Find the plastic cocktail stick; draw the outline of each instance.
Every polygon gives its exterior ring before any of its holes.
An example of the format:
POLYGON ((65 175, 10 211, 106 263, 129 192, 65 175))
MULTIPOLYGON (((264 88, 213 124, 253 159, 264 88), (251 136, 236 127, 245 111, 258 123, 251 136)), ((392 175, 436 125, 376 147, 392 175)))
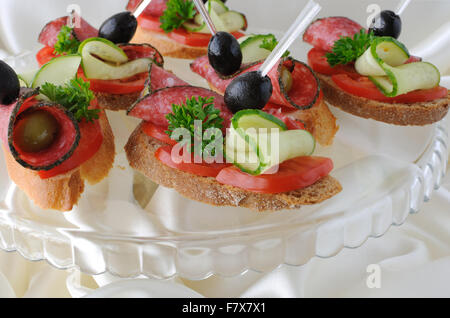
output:
POLYGON ((196 7, 203 18, 203 19, 211 32, 211 34, 215 35, 217 32, 217 31, 213 22, 202 0, 193 0, 196 7))
POLYGON ((408 6, 410 4, 411 0, 403 0, 399 5, 395 11, 396 14, 400 16, 408 6))
POLYGON ((284 54, 291 45, 310 24, 318 14, 322 8, 319 4, 312 0, 310 0, 306 6, 301 12, 293 24, 280 41, 276 47, 268 57, 260 68, 259 70, 262 76, 266 76, 284 54))
POLYGON ((146 8, 151 2, 153 0, 143 0, 139 6, 136 9, 133 13, 133 15, 137 18, 141 15, 146 8))

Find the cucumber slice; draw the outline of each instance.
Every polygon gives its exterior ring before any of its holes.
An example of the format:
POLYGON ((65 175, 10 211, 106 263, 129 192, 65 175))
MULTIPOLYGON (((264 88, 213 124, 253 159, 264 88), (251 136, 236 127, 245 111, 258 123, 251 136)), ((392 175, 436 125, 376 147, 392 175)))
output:
POLYGON ((148 71, 149 66, 153 61, 149 58, 144 58, 128 61, 128 57, 123 50, 108 40, 100 38, 92 38, 85 41, 80 45, 79 52, 82 57, 82 64, 83 70, 87 78, 107 80, 113 80, 125 78, 148 71))
POLYGON ((213 10, 219 15, 229 11, 229 9, 222 1, 218 0, 212 0, 206 2, 205 6, 209 11, 209 5, 211 5, 211 10, 213 10))
POLYGON ((373 76, 369 77, 372 81, 386 96, 396 96, 408 93, 409 92, 420 89, 429 89, 438 86, 441 78, 439 70, 432 64, 427 62, 417 62, 415 63, 406 64, 396 67, 392 67, 388 65, 384 65, 384 68, 389 71, 387 76, 373 76))
POLYGON ((252 35, 241 41, 241 49, 243 57, 243 64, 252 63, 266 59, 270 55, 271 51, 260 47, 265 40, 270 41, 276 37, 270 33, 266 35, 252 35))
MULTIPOLYGON (((211 4, 211 10, 209 10, 210 17, 213 22, 215 26, 217 31, 221 31, 230 32, 237 31, 245 28, 246 24, 246 20, 245 16, 238 12, 228 10, 228 7, 225 11, 218 3, 222 3, 219 1, 212 1, 211 4)), ((204 33, 210 33, 209 29, 203 19, 201 14, 197 14, 194 18, 194 23, 190 22, 183 23, 183 27, 189 31, 193 32, 204 33)))
POLYGON ((102 38, 89 38, 81 43, 79 47, 78 53, 81 55, 88 52, 96 55, 103 59, 102 60, 114 63, 122 64, 128 62, 128 58, 124 51, 119 47, 112 42, 106 39, 102 38))
POLYGON ((226 144, 226 152, 228 160, 232 162, 244 172, 254 175, 260 175, 275 166, 287 160, 302 156, 311 155, 315 148, 315 140, 313 136, 305 130, 288 130, 284 123, 275 117, 260 110, 244 110, 236 114, 232 120, 232 126, 227 137, 226 144))
POLYGON ((394 67, 402 65, 409 59, 409 55, 408 51, 404 45, 392 38, 388 37, 382 37, 384 38, 377 39, 371 47, 359 58, 357 60, 355 64, 355 68, 359 74, 367 76, 382 76, 386 75, 385 71, 380 65, 380 60, 383 61, 389 65, 394 67))
POLYGON ((33 70, 35 71, 25 72, 27 73, 18 74, 19 82, 20 80, 21 87, 31 87, 31 84, 34 78, 39 70, 33 70))
POLYGON ((380 37, 375 40, 367 51, 356 61, 355 68, 360 74, 369 76, 372 82, 381 90, 383 94, 389 97, 394 97, 400 95, 419 89, 428 89, 438 86, 440 82, 440 72, 434 65, 424 62, 420 62, 404 64, 409 59, 409 54, 405 46, 391 37, 380 37))
POLYGON ((209 30, 205 22, 200 25, 196 23, 186 22, 183 25, 183 26, 186 30, 190 32, 205 33, 209 33, 209 30))
POLYGON ((65 84, 71 80, 71 79, 75 78, 81 62, 81 56, 77 55, 65 55, 53 59, 42 67, 36 74, 33 79, 31 85, 32 88, 37 88, 41 86, 46 83, 49 83, 60 86, 65 84))
POLYGON ((284 122, 272 115, 262 111, 251 109, 240 111, 233 116, 232 121, 232 125, 235 130, 240 128, 244 130, 251 128, 266 128, 270 129, 274 127, 286 132, 287 128, 284 122))
POLYGON ((225 28, 223 31, 231 32, 240 30, 245 28, 246 26, 246 19, 244 15, 238 12, 234 11, 229 11, 219 15, 219 16, 223 23, 225 28))

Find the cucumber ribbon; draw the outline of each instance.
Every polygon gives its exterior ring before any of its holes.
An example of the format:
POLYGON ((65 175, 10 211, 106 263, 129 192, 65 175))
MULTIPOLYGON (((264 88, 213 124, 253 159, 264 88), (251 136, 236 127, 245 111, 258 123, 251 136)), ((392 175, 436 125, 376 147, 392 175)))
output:
POLYGON ((433 64, 426 62, 418 62, 405 64, 408 60, 410 56, 408 51, 404 45, 391 37, 379 37, 374 40, 371 45, 363 55, 356 60, 355 67, 359 74, 367 76, 380 90, 386 96, 393 97, 407 93, 419 89, 429 89, 438 86, 440 82, 440 72, 433 64))
POLYGON ((253 175, 260 175, 266 173, 273 168, 287 160, 302 156, 308 156, 313 153, 316 145, 314 137, 307 130, 288 130, 285 124, 280 120, 272 115, 259 110, 244 110, 239 112, 233 117, 231 127, 227 135, 226 142, 226 156, 228 161, 232 163, 244 172, 253 175))

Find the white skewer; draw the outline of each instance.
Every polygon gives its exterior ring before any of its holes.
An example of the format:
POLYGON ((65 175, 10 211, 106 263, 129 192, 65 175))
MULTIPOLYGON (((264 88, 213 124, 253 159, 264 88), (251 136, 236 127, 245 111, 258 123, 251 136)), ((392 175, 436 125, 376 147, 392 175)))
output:
POLYGON ((262 65, 259 70, 264 78, 267 75, 286 51, 292 44, 300 35, 310 24, 320 11, 322 7, 314 1, 310 0, 306 6, 302 11, 297 18, 294 23, 286 33, 279 43, 262 65))
POLYGON ((403 0, 399 5, 396 10, 395 13, 400 16, 408 6, 410 4, 411 0, 403 0))
POLYGON ((193 0, 195 4, 197 9, 200 13, 207 25, 212 35, 214 35, 218 32, 217 31, 213 22, 210 17, 208 12, 202 0, 193 0))
POLYGON ((133 13, 133 15, 137 18, 141 15, 146 8, 151 2, 153 0, 143 0, 141 3, 133 13))

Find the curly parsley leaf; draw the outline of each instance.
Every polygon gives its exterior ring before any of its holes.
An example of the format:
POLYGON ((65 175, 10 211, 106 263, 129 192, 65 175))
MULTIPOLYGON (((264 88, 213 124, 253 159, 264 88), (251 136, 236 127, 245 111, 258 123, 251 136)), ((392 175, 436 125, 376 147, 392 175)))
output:
MULTIPOLYGON (((193 153, 194 144, 193 139, 197 136, 202 137, 205 132, 210 129, 222 129, 224 120, 220 115, 220 110, 214 107, 214 97, 207 98, 201 97, 197 98, 193 97, 190 99, 188 98, 184 104, 178 105, 172 104, 172 113, 166 115, 169 124, 167 133, 170 137, 176 129, 183 128, 187 129, 191 136, 190 146, 189 148, 193 153), (198 125, 195 125, 195 121, 202 121, 201 130, 203 131, 198 131, 198 125)), ((211 143, 211 140, 207 141, 202 139, 202 151, 211 143)), ((176 142, 181 142, 181 138, 176 142)))
MULTIPOLYGON (((273 34, 268 34, 268 37, 263 38, 263 42, 260 46, 260 48, 265 49, 271 51, 273 51, 278 44, 278 42, 276 38, 273 34)), ((286 51, 282 57, 286 57, 290 55, 290 51, 286 51)))
POLYGON ((90 82, 85 82, 80 78, 75 78, 63 86, 59 86, 49 83, 44 83, 40 89, 40 93, 46 96, 51 101, 63 106, 71 112, 77 121, 85 120, 89 122, 99 118, 100 109, 90 109, 89 107, 92 101, 95 97, 93 93, 90 89, 90 82))
POLYGON ((81 43, 77 40, 73 34, 73 29, 68 26, 62 26, 61 30, 58 35, 57 38, 58 40, 54 47, 54 51, 55 53, 60 55, 67 54, 76 54, 81 43))
POLYGON ((342 37, 337 41, 335 42, 331 53, 327 53, 326 55, 328 62, 331 66, 342 64, 344 65, 354 61, 360 57, 370 46, 372 42, 376 36, 372 32, 368 33, 362 28, 359 33, 355 34, 353 38, 349 37, 342 37))
POLYGON ((194 2, 190 0, 169 0, 167 3, 167 8, 164 12, 162 16, 160 17, 161 27, 164 31, 168 33, 176 29, 180 28, 183 23, 194 18, 196 14, 196 11, 194 2))

